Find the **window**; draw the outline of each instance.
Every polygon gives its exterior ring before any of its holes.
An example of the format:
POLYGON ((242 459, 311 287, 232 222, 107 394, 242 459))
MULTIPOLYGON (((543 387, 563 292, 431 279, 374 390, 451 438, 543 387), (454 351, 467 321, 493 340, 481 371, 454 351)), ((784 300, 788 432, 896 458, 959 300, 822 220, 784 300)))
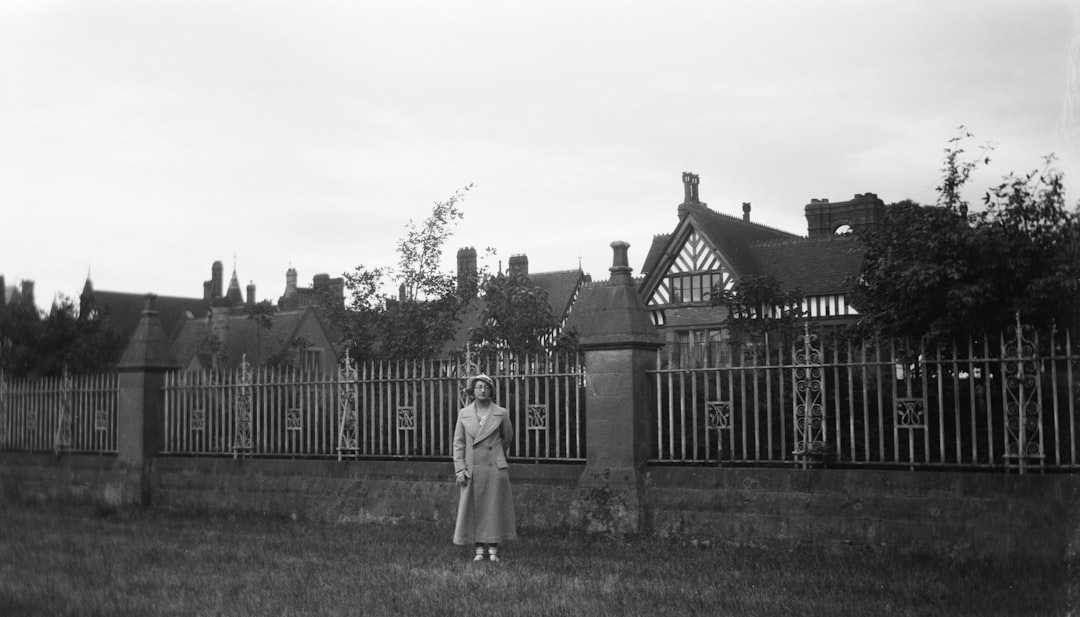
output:
POLYGON ((321 372, 322 362, 323 350, 318 348, 306 348, 301 351, 301 360, 300 367, 302 371, 316 373, 321 372))
POLYGON ((732 365, 731 348, 728 331, 720 329, 681 330, 674 333, 674 339, 668 342, 672 347, 668 355, 670 365, 680 368, 719 367, 732 365))
POLYGON ((676 304, 684 303, 707 302, 711 300, 713 289, 718 286, 722 286, 724 281, 724 272, 710 272, 706 273, 672 275, 669 280, 671 289, 671 302, 676 304))

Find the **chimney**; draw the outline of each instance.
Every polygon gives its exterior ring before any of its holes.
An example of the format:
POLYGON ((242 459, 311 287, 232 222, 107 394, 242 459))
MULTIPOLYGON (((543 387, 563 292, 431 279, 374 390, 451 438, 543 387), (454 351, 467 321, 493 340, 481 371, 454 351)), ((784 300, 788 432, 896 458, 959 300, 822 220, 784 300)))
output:
POLYGON ((699 176, 696 174, 689 172, 683 172, 684 194, 684 203, 700 203, 698 192, 699 176))
POLYGON ((751 202, 743 202, 742 206, 743 214, 743 221, 750 222, 751 202))
POLYGON ((34 294, 34 281, 30 280, 25 280, 21 282, 22 288, 22 301, 27 304, 32 305, 35 303, 34 294))
POLYGON ((212 265, 212 294, 211 299, 223 297, 224 293, 223 270, 223 264, 219 261, 215 261, 212 265))
POLYGON ((4 275, 0 274, 0 306, 4 306, 6 303, 7 295, 7 291, 5 279, 4 275))
POLYGON ((203 299, 208 302, 212 299, 212 286, 213 282, 210 280, 208 280, 203 282, 203 299))
POLYGON ((253 282, 249 282, 246 288, 246 302, 248 306, 255 306, 255 294, 256 288, 253 282))
POLYGON ((457 255, 457 286, 460 297, 465 298, 472 298, 476 296, 478 283, 477 264, 477 253, 474 247, 465 247, 458 250, 457 255))
POLYGON ((508 267, 508 273, 511 275, 518 275, 516 274, 529 275, 528 257, 524 254, 519 254, 517 255, 513 255, 509 258, 508 267))
POLYGON ((610 282, 616 284, 632 284, 632 279, 631 275, 632 269, 628 264, 628 251, 630 244, 624 241, 616 241, 609 244, 613 250, 613 264, 609 271, 611 273, 610 282))

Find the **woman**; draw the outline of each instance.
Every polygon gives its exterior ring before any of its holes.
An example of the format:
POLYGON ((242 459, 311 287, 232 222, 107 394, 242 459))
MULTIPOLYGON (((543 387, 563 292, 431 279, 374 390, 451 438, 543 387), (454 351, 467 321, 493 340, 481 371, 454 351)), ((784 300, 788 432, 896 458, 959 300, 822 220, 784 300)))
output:
POLYGON ((498 562, 498 543, 516 538, 516 525, 505 451, 513 438, 513 430, 507 410, 493 402, 493 380, 486 375, 480 374, 469 379, 467 390, 475 400, 459 411, 453 442, 454 461, 456 481, 460 488, 458 512, 453 542, 458 545, 475 544, 474 561, 483 561, 487 550, 487 558, 494 562, 498 562))

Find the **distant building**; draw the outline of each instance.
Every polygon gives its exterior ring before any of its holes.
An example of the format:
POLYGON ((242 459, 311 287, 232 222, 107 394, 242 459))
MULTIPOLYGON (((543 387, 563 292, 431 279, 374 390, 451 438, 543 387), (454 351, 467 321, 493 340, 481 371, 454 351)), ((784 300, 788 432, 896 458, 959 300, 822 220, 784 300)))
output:
MULTIPOLYGON (((524 274, 532 284, 545 292, 552 311, 559 323, 558 327, 547 336, 548 342, 554 342, 566 327, 578 294, 582 286, 590 282, 592 278, 579 269, 530 273, 528 256, 521 254, 510 256, 506 275, 524 274)), ((486 307, 486 301, 479 294, 476 252, 472 246, 459 249, 457 256, 457 276, 459 293, 471 300, 461 314, 461 320, 455 337, 444 346, 444 353, 464 349, 468 343, 473 330, 481 325, 481 319, 486 307)))
POLYGON ((723 362, 729 337, 726 307, 711 304, 715 290, 729 290, 739 278, 751 275, 772 275, 784 290, 801 290, 809 320, 843 325, 858 319, 849 299, 863 264, 863 246, 849 235, 838 235, 836 231, 848 228, 866 230, 881 225, 885 204, 872 193, 860 194, 850 201, 834 203, 814 198, 804 209, 808 224, 807 238, 752 222, 750 203, 744 203, 741 219, 714 211, 698 199, 698 175, 683 173, 684 201, 677 207, 678 221, 672 232, 655 236, 642 267, 639 292, 666 341, 694 351, 690 356, 723 362))
MULTIPOLYGON (((314 293, 295 289, 295 270, 291 270, 294 294, 289 294, 293 301, 283 303, 284 308, 271 308, 262 321, 248 316, 256 311, 256 286, 251 282, 242 293, 235 267, 226 288, 222 263, 216 260, 211 266, 211 277, 202 284, 202 297, 156 296, 154 307, 178 360, 186 370, 199 370, 237 365, 243 360, 255 365, 273 362, 326 372, 332 370, 338 359, 330 330, 315 310, 314 293)), ((145 294, 96 290, 88 275, 80 300, 80 318, 86 318, 97 313, 106 313, 112 325, 128 339, 135 330, 145 307, 145 294)), ((323 285, 322 280, 317 277, 317 285, 323 285)))
POLYGON ((297 287, 297 271, 291 267, 286 271, 286 285, 284 293, 278 300, 278 308, 283 311, 296 310, 311 306, 319 307, 328 302, 344 303, 344 293, 345 283, 342 277, 331 278, 328 274, 322 273, 314 275, 311 287, 297 287))

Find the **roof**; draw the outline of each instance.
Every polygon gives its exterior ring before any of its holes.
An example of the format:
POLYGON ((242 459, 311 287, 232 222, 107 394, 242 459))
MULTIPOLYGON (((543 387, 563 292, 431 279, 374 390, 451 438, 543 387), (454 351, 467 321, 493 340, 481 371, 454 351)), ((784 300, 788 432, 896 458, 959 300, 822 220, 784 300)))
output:
MULTIPOLYGON (((227 315, 228 320, 228 333, 223 351, 229 359, 238 362, 245 354, 251 362, 265 361, 268 357, 279 352, 295 338, 296 332, 309 312, 317 319, 314 311, 309 307, 302 310, 274 313, 270 315, 272 325, 269 330, 264 329, 260 332, 260 325, 243 313, 227 315)), ((177 359, 183 367, 189 365, 192 358, 206 352, 202 343, 212 335, 209 320, 204 318, 189 320, 182 324, 173 341, 172 348, 177 359)))
MULTIPOLYGON (((146 294, 93 290, 94 300, 98 310, 107 312, 111 324, 121 332, 125 337, 129 337, 135 332, 146 304, 146 294)), ((162 328, 171 341, 177 330, 186 319, 188 314, 197 320, 204 317, 209 309, 205 299, 168 296, 156 296, 153 306, 158 312, 162 328)))
POLYGON ((799 289, 806 296, 837 294, 852 290, 854 280, 861 272, 864 255, 862 245, 856 240, 846 235, 813 240, 802 238, 792 241, 755 243, 749 247, 758 274, 770 275, 776 278, 782 289, 787 290, 799 289))
POLYGON ((671 245, 682 240, 683 234, 677 233, 687 225, 691 225, 714 247, 722 254, 735 270, 735 275, 753 273, 755 269, 753 258, 749 250, 749 244, 762 241, 799 239, 797 235, 714 211, 702 203, 685 203, 680 206, 680 221, 675 233, 655 235, 640 274, 649 279, 656 268, 662 267, 665 255, 679 248, 671 245))
POLYGON ((663 273, 653 271, 670 266, 670 258, 681 249, 681 243, 689 232, 688 227, 695 229, 714 247, 732 267, 734 276, 769 275, 775 277, 784 290, 800 289, 805 295, 823 295, 840 293, 851 289, 853 279, 860 274, 864 253, 859 242, 848 236, 833 236, 811 239, 713 211, 700 202, 680 205, 680 214, 685 213, 674 232, 655 236, 642 268, 643 281, 638 288, 644 293, 651 293, 663 273))
POLYGON ((561 321, 570 309, 578 289, 587 276, 580 270, 573 270, 542 272, 528 275, 534 285, 547 293, 549 303, 555 316, 561 321))
MULTIPOLYGON (((571 310, 579 288, 591 278, 579 269, 572 270, 531 273, 527 275, 533 284, 547 294, 549 305, 559 321, 563 321, 571 310)), ((467 304, 459 314, 459 320, 454 337, 443 346, 444 353, 464 348, 469 340, 470 332, 481 325, 481 317, 486 309, 487 304, 482 295, 467 304)))

